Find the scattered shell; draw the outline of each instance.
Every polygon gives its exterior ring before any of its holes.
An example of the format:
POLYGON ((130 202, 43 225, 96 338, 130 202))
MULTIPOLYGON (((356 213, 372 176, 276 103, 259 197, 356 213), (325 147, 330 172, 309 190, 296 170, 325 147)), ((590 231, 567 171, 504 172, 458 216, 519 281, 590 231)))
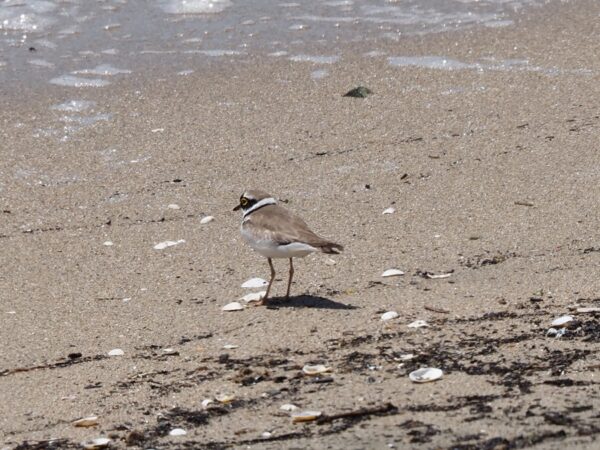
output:
POLYGON ((173 428, 169 433, 170 436, 182 436, 187 434, 186 430, 185 430, 181 428, 173 428))
POLYGON ((176 204, 169 204, 167 207, 167 208, 176 210, 180 209, 180 206, 176 204))
POLYGON ((302 368, 302 372, 306 375, 311 376, 315 376, 319 375, 323 373, 330 372, 331 368, 321 364, 317 364, 319 365, 306 365, 302 368))
POLYGON ((389 269, 385 271, 384 271, 381 276, 383 277, 387 277, 398 276, 404 275, 404 272, 400 270, 396 269, 389 269))
POLYGON ((336 265, 336 261, 335 260, 331 258, 327 258, 324 263, 326 264, 324 265, 332 266, 336 265))
POLYGON ((280 407, 280 410, 286 411, 287 412, 291 412, 296 411, 300 408, 299 407, 293 404, 285 404, 280 407))
POLYGON ((381 315, 381 321, 386 321, 397 318, 400 315, 395 311, 389 311, 381 315))
POLYGON ((173 355, 178 353, 177 350, 176 350, 172 348, 164 348, 163 350, 162 348, 163 354, 168 355, 173 355))
POLYGON ((227 344, 222 347, 225 349, 235 349, 240 347, 237 345, 231 344, 227 344))
POLYGON ((112 246, 115 244, 111 241, 106 241, 102 244, 105 246, 112 246))
POLYGON ((111 350, 108 352, 108 356, 122 356, 124 355, 124 351, 121 349, 118 348, 111 350))
POLYGON ((212 216, 205 216, 200 220, 200 224, 206 224, 212 222, 215 218, 212 216))
POLYGON ((258 291, 260 292, 256 292, 247 294, 239 299, 248 303, 251 302, 260 301, 266 295, 266 291, 258 291))
POLYGON ((209 407, 208 406, 214 402, 213 399, 205 399, 201 402, 201 406, 205 409, 209 407))
POLYGON ((573 316, 568 315, 564 315, 555 319, 551 324, 552 327, 563 327, 570 322, 574 320, 573 316))
POLYGON ((434 381, 442 378, 443 374, 442 370, 435 368, 421 368, 410 373, 409 376, 410 380, 416 383, 422 383, 434 381))
POLYGON ((90 427, 97 426, 98 424, 98 417, 96 416, 91 416, 83 418, 74 421, 72 424, 76 427, 90 427))
POLYGON ((600 312, 600 307, 579 307, 581 308, 577 308, 577 312, 582 313, 589 313, 600 312))
POLYGON ((313 411, 305 410, 307 411, 293 412, 291 415, 292 419, 294 423, 313 421, 320 417, 322 415, 321 411, 313 411))
POLYGON ((245 282, 240 286, 243 288, 256 288, 263 287, 268 285, 267 281, 261 278, 251 278, 245 282))
POLYGON ((408 327, 413 328, 415 328, 428 327, 429 325, 426 321, 422 320, 416 320, 409 324, 408 323, 408 327))
POLYGON ((244 308, 244 306, 238 302, 232 302, 226 305, 221 309, 224 311, 236 311, 243 310, 244 308))
POLYGON ((112 441, 108 438, 101 437, 82 442, 81 444, 84 449, 89 450, 104 448, 108 447, 112 441))
POLYGON ((186 241, 182 239, 181 239, 177 241, 164 241, 159 243, 154 246, 154 249, 158 250, 162 250, 168 247, 174 246, 180 244, 185 243, 186 241))
POLYGON ((407 361, 412 359, 416 356, 414 354, 410 353, 408 354, 403 354, 399 356, 399 359, 403 361, 407 361))
POLYGON ((381 213, 385 215, 386 214, 392 214, 396 212, 395 208, 391 207, 390 207, 386 209, 381 213))
POLYGON ((271 434, 273 433, 266 431, 261 434, 261 437, 265 438, 269 438, 273 435, 271 434))
POLYGON ((231 394, 220 394, 214 397, 219 402, 223 404, 228 404, 235 400, 235 395, 231 394))
POLYGON ((562 328, 558 329, 554 328, 549 328, 546 333, 547 336, 553 336, 556 338, 560 338, 564 335, 565 335, 567 331, 566 328, 562 328))
POLYGON ((425 272, 424 277, 430 279, 442 279, 450 277, 452 274, 452 272, 445 273, 439 274, 434 274, 427 272, 425 272))

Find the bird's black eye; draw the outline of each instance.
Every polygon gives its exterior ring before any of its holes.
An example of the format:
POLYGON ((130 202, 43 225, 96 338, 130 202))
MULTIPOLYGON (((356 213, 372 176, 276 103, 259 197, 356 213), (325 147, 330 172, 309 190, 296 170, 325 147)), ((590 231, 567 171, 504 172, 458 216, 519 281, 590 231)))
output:
POLYGON ((241 197, 240 200, 240 205, 243 207, 247 206, 249 202, 247 198, 243 197, 241 197))

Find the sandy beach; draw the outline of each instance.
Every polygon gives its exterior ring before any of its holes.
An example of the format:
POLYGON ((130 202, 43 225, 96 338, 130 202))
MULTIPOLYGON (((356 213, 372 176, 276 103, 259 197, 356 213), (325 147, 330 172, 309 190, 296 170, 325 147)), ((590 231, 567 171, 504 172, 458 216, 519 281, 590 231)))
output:
MULTIPOLYGON (((342 449, 598 449, 600 432, 600 159, 600 62, 597 57, 600 26, 598 1, 553 2, 516 16, 513 26, 483 27, 381 42, 376 54, 369 43, 340 43, 335 64, 291 61, 282 57, 217 57, 188 75, 169 78, 167 66, 88 92, 98 121, 65 139, 47 130, 69 125, 54 106, 70 98, 66 87, 17 85, 3 89, 0 113, 0 342, 0 449, 82 448, 81 442, 105 436, 113 448, 196 449, 342 449), (252 291, 240 286, 251 277, 269 278, 267 261, 244 244, 239 232, 240 214, 231 211, 247 188, 263 188, 304 219, 316 232, 346 246, 341 256, 315 254, 297 260, 291 299, 227 313, 221 308, 252 291), (408 374, 422 367, 440 368, 444 377, 431 383, 412 383, 408 374), (315 421, 295 424, 285 404, 322 413, 315 421), (366 99, 342 96, 357 85, 374 91, 366 99), (314 377, 302 373, 304 365, 323 364, 330 370, 314 377), (76 428, 74 420, 97 415, 97 425, 76 428), (437 55, 453 68, 424 67, 437 55), (573 320, 548 332, 554 319, 567 315, 573 320), (380 274, 393 267, 405 275, 385 278, 380 274), (167 240, 180 243, 160 250, 153 247, 167 240), (396 319, 381 321, 388 310, 399 313, 396 319), (419 319, 428 326, 408 327, 419 319), (180 427, 186 435, 169 435, 180 427), (100 118, 110 108, 111 120, 100 118)), ((287 262, 278 259, 274 296, 285 293, 287 262)))

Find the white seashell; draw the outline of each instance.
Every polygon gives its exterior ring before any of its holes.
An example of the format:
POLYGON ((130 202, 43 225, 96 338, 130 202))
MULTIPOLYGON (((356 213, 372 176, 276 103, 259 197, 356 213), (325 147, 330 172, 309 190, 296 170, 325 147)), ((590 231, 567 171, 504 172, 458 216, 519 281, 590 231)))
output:
POLYGON ((240 347, 237 345, 231 344, 227 344, 222 347, 225 349, 235 349, 240 347))
POLYGON ((162 250, 168 247, 169 247, 181 244, 186 242, 185 240, 181 239, 177 241, 164 241, 159 243, 154 246, 154 249, 158 250, 162 250))
POLYGON ((115 244, 111 241, 106 241, 102 244, 105 246, 112 246, 115 244))
POLYGON ((600 312, 600 307, 579 307, 581 308, 577 308, 577 312, 582 313, 589 313, 600 312))
POLYGON ((122 356, 124 355, 124 351, 121 349, 118 348, 111 350, 108 352, 108 356, 122 356))
POLYGON ((213 400, 211 399, 205 399, 201 402, 201 406, 206 409, 209 405, 213 403, 213 400))
POLYGON ((243 288, 256 288, 263 287, 268 285, 267 281, 261 278, 251 278, 245 282, 240 286, 243 288))
POLYGON ((428 327, 429 325, 426 321, 422 320, 417 320, 415 321, 414 321, 407 325, 409 326, 407 327, 414 328, 428 327))
POLYGON ((265 438, 269 438, 273 435, 271 434, 273 433, 266 431, 261 434, 261 437, 265 438))
POLYGON ((562 327, 566 326, 566 324, 574 320, 573 316, 568 315, 564 315, 555 319, 551 324, 552 327, 562 327))
POLYGON ((182 436, 187 434, 186 430, 185 430, 181 428, 173 428, 169 433, 170 436, 182 436))
POLYGON ((397 318, 400 315, 395 311, 389 311, 381 315, 381 321, 386 321, 397 318))
POLYGON ((98 417, 96 416, 91 416, 83 418, 73 421, 72 424, 76 427, 90 427, 97 426, 98 424, 98 417))
POLYGON ((336 265, 336 261, 335 260, 331 258, 327 258, 324 263, 326 264, 324 265, 332 266, 336 265))
POLYGON ((81 445, 84 449, 89 450, 99 449, 108 447, 112 441, 108 438, 99 437, 101 438, 97 438, 82 442, 81 445))
POLYGON ((175 349, 171 348, 164 348, 162 350, 164 354, 169 355, 175 354, 178 352, 175 349))
POLYGON ((320 365, 306 365, 302 368, 302 372, 306 375, 310 376, 314 376, 331 371, 331 368, 328 367, 324 365, 318 364, 320 365))
POLYGON ((215 218, 212 216, 205 216, 200 220, 200 224, 206 224, 212 222, 215 218))
POLYGON ((240 298, 240 300, 242 300, 248 303, 251 302, 260 301, 266 295, 266 291, 258 291, 260 292, 256 292, 247 294, 240 298))
POLYGON ((305 410, 307 411, 293 412, 291 415, 292 419, 294 423, 303 422, 313 421, 315 420, 322 415, 321 411, 313 411, 305 410))
POLYGON ((299 407, 293 404, 285 404, 280 407, 280 411, 281 410, 288 412, 292 412, 295 411, 299 409, 299 407))
POLYGON ((238 302, 232 302, 226 305, 221 309, 224 311, 236 311, 243 310, 244 308, 244 306, 238 302))
POLYGON ((176 204, 169 204, 167 207, 167 208, 176 210, 180 209, 180 206, 176 204))
POLYGON ((442 279, 450 277, 452 275, 451 271, 450 273, 435 274, 427 273, 425 274, 426 278, 431 279, 442 279))
POLYGON ((407 361, 412 359, 416 356, 414 354, 410 353, 408 354, 403 354, 399 356, 399 359, 403 361, 407 361))
POLYGON ((220 394, 214 397, 219 402, 225 404, 231 403, 231 402, 235 400, 235 395, 231 394, 220 394))
POLYGON ((385 215, 386 214, 392 214, 396 212, 395 208, 391 207, 390 207, 386 209, 381 213, 385 215))
POLYGON ((410 373, 409 376, 410 380, 416 383, 422 383, 434 381, 442 378, 443 374, 442 370, 435 368, 421 368, 410 373))
POLYGON ((396 269, 388 269, 383 272, 381 276, 383 277, 387 277, 398 276, 404 275, 404 272, 400 270, 396 269))

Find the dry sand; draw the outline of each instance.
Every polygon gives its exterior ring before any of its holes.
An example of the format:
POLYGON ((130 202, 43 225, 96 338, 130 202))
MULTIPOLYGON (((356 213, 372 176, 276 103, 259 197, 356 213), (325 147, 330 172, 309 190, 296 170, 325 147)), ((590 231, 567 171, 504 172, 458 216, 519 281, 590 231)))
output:
MULTIPOLYGON (((65 141, 35 136, 40 124, 57 123, 59 114, 48 107, 67 98, 64 88, 48 87, 2 93, 0 165, 0 277, 2 358, 0 365, 0 448, 76 448, 86 439, 107 435, 119 449, 129 444, 145 448, 443 448, 466 449, 551 448, 597 448, 600 431, 600 313, 577 313, 577 305, 600 308, 600 208, 600 61, 597 57, 600 28, 598 1, 577 1, 536 10, 510 27, 434 35, 381 44, 388 55, 441 55, 465 62, 527 58, 534 70, 436 70, 390 67, 384 57, 360 57, 370 47, 342 47, 342 58, 321 81, 309 78, 316 66, 277 59, 219 61, 184 78, 133 78, 96 93, 98 103, 114 113, 113 121, 101 123, 65 141), (269 276, 266 261, 243 244, 238 231, 240 216, 230 210, 247 187, 267 189, 304 217, 316 231, 347 246, 332 266, 322 254, 297 260, 292 300, 226 314, 221 307, 246 293, 240 283, 253 276, 269 276), (279 407, 287 402, 324 413, 319 422, 296 424, 279 407), (431 384, 413 384, 407 374, 424 366, 443 368, 444 378, 431 384), (561 339, 545 336, 552 319, 571 312, 576 320, 561 339), (301 375, 303 364, 326 363, 332 372, 317 378, 301 375), (365 99, 343 98, 342 93, 362 83, 376 93, 365 99), (233 403, 202 408, 201 401, 223 393, 236 395, 233 403), (71 421, 91 414, 100 417, 96 428, 75 428, 71 421), (183 239, 185 243, 161 251, 152 247, 160 241, 183 239), (385 280, 379 276, 387 268, 403 269, 406 275, 385 280), (379 316, 392 309, 399 318, 383 323, 379 316), (429 328, 411 329, 409 322, 426 319, 429 328), (423 274, 451 272, 450 278, 430 279, 423 274), (167 436, 177 426, 188 431, 184 437, 167 436), (211 224, 199 224, 204 214, 216 216, 211 224), (114 348, 124 349, 123 357, 106 356, 114 348), (381 215, 392 204, 397 213, 381 215)), ((279 260, 275 295, 284 293, 287 266, 279 260)))

